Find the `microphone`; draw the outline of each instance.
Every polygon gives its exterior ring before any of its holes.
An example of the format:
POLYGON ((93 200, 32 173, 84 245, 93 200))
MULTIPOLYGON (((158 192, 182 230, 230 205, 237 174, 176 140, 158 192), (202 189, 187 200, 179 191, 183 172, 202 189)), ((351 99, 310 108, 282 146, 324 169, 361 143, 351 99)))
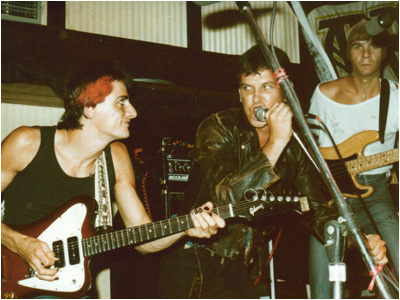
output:
POLYGON ((388 10, 375 17, 374 17, 365 24, 365 28, 367 32, 370 36, 375 36, 379 34, 385 30, 391 27, 396 18, 396 14, 395 9, 392 8, 388 10))
POLYGON ((266 121, 265 116, 265 112, 268 111, 268 108, 264 107, 265 106, 261 106, 257 108, 254 113, 255 114, 255 118, 259 121, 261 122, 265 122, 266 121))

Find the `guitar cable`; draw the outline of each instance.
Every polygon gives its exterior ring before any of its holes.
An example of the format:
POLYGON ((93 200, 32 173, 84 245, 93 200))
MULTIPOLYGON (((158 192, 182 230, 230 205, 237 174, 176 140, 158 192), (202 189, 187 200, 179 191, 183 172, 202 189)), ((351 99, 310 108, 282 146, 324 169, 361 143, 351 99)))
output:
MULTIPOLYGON (((143 194, 144 205, 148 215, 149 216, 151 220, 153 220, 149 203, 146 190, 146 183, 149 172, 147 171, 146 170, 141 181, 141 187, 143 194)), ((141 148, 137 148, 135 149, 134 150, 134 157, 142 166, 144 163, 144 161, 137 155, 142 152, 143 152, 143 149, 141 148)))
MULTIPOLYGON (((353 186, 358 198, 367 214, 370 221, 374 228, 376 232, 379 232, 370 212, 367 206, 358 189, 355 185, 351 177, 346 165, 334 140, 329 130, 324 122, 317 116, 313 114, 308 113, 303 115, 305 118, 312 119, 316 120, 323 128, 325 132, 328 135, 339 158, 339 160, 348 175, 352 185, 353 186)), ((393 274, 390 270, 386 264, 383 269, 389 274, 382 272, 383 277, 399 292, 399 284, 393 274)), ((366 236, 363 232, 363 234, 366 239, 366 236)))

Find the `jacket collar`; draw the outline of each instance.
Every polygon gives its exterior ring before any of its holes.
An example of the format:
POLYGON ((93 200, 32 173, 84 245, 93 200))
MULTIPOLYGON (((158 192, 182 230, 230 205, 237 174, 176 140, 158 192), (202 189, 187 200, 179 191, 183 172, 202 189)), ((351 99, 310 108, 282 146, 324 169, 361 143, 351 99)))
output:
POLYGON ((238 119, 238 126, 239 132, 241 139, 244 144, 249 143, 252 138, 257 135, 255 128, 250 124, 243 110, 243 108, 239 108, 238 119))

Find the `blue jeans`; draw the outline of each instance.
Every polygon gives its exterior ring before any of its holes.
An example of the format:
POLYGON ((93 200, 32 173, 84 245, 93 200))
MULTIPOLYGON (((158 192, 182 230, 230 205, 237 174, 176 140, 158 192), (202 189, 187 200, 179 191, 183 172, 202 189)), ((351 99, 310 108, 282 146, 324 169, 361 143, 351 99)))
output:
MULTIPOLYGON (((363 185, 370 185, 374 186, 375 190, 371 196, 363 199, 373 220, 371 220, 367 212, 359 199, 348 198, 347 202, 355 215, 360 225, 361 231, 366 234, 378 233, 386 243, 387 254, 389 261, 389 267, 397 279, 399 278, 398 272, 399 264, 399 218, 394 206, 389 189, 389 185, 387 179, 386 174, 381 174, 377 175, 359 175, 359 182, 363 185)), ((315 237, 311 237, 310 242, 310 275, 311 297, 318 299, 331 298, 329 276, 329 268, 328 270, 329 261, 324 247, 315 237)))

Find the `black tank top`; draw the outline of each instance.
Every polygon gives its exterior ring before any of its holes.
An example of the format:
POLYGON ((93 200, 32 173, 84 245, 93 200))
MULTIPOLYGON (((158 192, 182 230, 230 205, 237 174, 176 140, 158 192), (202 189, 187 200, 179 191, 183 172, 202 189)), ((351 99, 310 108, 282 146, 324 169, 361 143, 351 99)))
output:
MULTIPOLYGON (((5 207, 4 224, 11 225, 28 224, 44 217, 50 213, 62 204, 74 197, 85 194, 94 197, 95 190, 94 183, 94 175, 84 178, 75 178, 67 175, 61 168, 56 157, 54 146, 56 127, 40 127, 41 135, 41 144, 36 155, 29 165, 21 172, 17 174, 11 183, 3 193, 3 199, 5 202, 5 207)), ((115 174, 111 156, 111 150, 109 145, 105 150, 109 180, 110 192, 113 199, 113 188, 115 184, 115 174)))

